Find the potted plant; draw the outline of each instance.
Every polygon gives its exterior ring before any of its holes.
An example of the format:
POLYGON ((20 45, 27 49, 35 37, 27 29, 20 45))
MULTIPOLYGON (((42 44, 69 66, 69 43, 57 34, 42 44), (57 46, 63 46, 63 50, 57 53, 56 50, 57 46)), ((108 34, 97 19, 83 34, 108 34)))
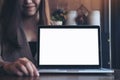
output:
POLYGON ((67 12, 65 10, 61 9, 56 9, 52 14, 52 21, 53 21, 55 25, 64 25, 64 24, 66 20, 66 16, 67 12))

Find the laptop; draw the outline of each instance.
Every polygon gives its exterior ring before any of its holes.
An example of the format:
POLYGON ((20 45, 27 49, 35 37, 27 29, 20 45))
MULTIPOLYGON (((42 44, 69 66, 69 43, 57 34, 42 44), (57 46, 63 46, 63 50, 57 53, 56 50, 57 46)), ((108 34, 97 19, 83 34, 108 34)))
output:
POLYGON ((38 62, 39 72, 42 73, 114 73, 114 70, 103 68, 102 65, 101 47, 100 33, 100 26, 39 26, 38 33, 38 40, 39 38, 38 45, 38 62))

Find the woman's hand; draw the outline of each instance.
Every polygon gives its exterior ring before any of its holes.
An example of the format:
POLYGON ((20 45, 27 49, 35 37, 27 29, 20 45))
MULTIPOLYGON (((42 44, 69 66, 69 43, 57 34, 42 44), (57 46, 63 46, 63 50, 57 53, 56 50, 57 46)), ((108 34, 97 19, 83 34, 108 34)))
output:
POLYGON ((10 74, 15 74, 19 76, 25 76, 23 75, 28 76, 39 76, 39 74, 36 68, 32 62, 26 58, 20 58, 14 62, 5 63, 3 67, 6 72, 10 74))

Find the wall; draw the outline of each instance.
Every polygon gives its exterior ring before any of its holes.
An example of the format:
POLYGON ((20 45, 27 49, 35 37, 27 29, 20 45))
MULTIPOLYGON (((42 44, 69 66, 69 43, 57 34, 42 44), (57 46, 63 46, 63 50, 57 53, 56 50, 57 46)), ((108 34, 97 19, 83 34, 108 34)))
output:
POLYGON ((101 10, 101 2, 103 1, 99 0, 49 0, 51 12, 52 12, 57 8, 59 7, 60 9, 61 5, 63 9, 64 8, 68 10, 68 11, 71 10, 75 10, 80 7, 81 4, 83 4, 89 11, 97 9, 97 10, 101 10))

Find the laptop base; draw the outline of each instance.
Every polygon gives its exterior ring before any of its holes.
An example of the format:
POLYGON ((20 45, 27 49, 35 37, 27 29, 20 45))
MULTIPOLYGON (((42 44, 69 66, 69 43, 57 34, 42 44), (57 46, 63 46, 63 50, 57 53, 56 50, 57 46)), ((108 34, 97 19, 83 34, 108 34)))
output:
POLYGON ((112 73, 110 74, 114 73, 114 70, 110 69, 107 69, 103 68, 101 69, 78 69, 80 70, 76 69, 67 69, 69 70, 63 69, 42 69, 38 70, 40 74, 41 73, 94 73, 92 74, 97 73, 101 73, 99 74, 103 73, 107 74, 108 73, 112 73))

